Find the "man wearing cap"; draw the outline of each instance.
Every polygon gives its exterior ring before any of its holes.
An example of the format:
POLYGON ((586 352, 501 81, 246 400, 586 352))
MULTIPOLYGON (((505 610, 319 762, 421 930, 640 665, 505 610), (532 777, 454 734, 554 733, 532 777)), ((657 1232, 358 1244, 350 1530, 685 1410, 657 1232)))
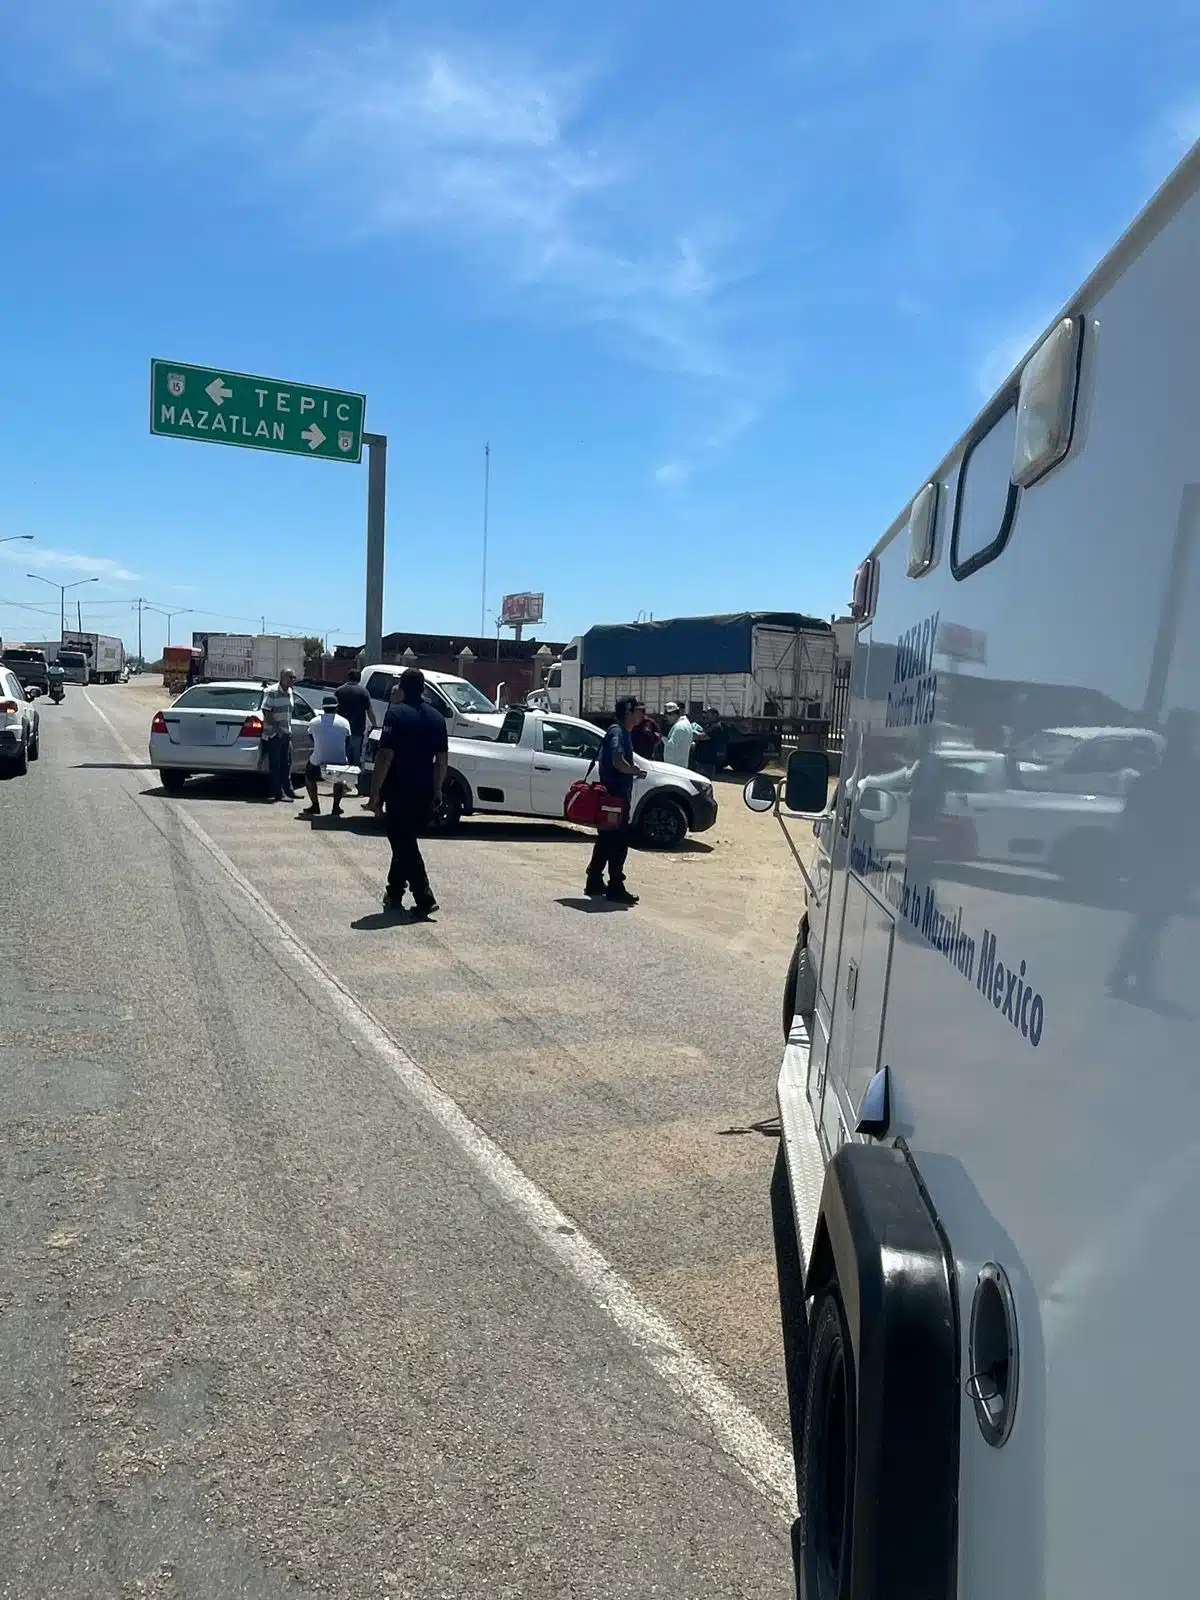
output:
MULTIPOLYGON (((349 766, 349 746, 351 731, 349 720, 338 714, 338 702, 333 694, 324 696, 321 716, 313 721, 311 727, 313 747, 305 772, 305 781, 310 803, 299 815, 313 818, 321 813, 317 786, 323 766, 349 766)), ((334 780, 331 815, 339 818, 342 814, 341 803, 345 784, 334 780)))
POLYGON ((668 764, 689 769, 692 746, 698 729, 679 703, 671 701, 665 706, 666 732, 663 760, 668 764))
POLYGON ((269 781, 268 801, 276 803, 284 799, 295 800, 291 772, 292 746, 293 688, 296 673, 285 667, 280 673, 277 685, 264 689, 260 711, 263 726, 261 740, 269 781))
POLYGON ((644 716, 644 707, 634 696, 618 700, 615 721, 606 733, 599 760, 599 781, 611 795, 622 802, 622 820, 618 826, 600 829, 587 871, 585 894, 589 897, 604 896, 613 903, 629 906, 638 904, 638 897, 628 891, 625 884, 625 865, 629 848, 629 814, 634 780, 646 774, 635 762, 631 732, 644 716))

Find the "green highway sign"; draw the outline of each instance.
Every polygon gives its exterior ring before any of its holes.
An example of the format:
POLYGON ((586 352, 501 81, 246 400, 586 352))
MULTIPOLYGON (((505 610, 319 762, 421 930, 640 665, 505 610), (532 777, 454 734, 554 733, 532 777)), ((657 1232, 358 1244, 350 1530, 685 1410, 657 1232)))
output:
POLYGON ((361 460, 366 402, 362 395, 175 362, 151 360, 151 433, 357 463, 361 460))

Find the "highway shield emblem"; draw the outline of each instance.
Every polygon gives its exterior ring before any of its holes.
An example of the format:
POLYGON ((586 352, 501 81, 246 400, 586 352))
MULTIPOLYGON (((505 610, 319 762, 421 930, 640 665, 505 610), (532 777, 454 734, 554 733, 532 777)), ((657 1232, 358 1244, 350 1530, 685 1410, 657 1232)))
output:
POLYGON ((353 432, 346 430, 339 430, 337 438, 338 447, 341 451, 346 452, 350 451, 353 446, 353 432))
POLYGON ((186 381, 184 373, 168 373, 167 386, 170 394, 175 397, 183 396, 186 381))

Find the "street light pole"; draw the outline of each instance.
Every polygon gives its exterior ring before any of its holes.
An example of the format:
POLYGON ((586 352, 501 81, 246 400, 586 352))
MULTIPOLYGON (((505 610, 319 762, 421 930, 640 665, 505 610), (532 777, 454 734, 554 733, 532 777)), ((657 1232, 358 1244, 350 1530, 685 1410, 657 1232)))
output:
POLYGON ((171 646, 171 626, 174 616, 185 614, 191 614, 194 608, 179 608, 172 610, 151 606, 147 606, 148 609, 165 616, 168 624, 167 645, 171 646))
POLYGON ((34 536, 28 532, 23 534, 0 537, 0 543, 20 541, 21 540, 33 540, 34 536))
POLYGON ((44 582, 60 590, 60 641, 65 631, 65 594, 67 590, 100 581, 98 577, 85 578, 68 584, 59 584, 38 574, 27 573, 26 576, 31 579, 44 582))

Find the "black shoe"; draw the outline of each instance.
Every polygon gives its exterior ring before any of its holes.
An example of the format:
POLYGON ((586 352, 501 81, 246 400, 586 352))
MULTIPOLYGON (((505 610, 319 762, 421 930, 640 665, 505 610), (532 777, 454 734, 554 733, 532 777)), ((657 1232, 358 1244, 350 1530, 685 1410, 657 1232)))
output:
POLYGON ((622 883, 621 885, 609 886, 605 897, 612 903, 629 906, 638 905, 640 897, 629 892, 622 883))
POLYGON ((294 790, 284 790, 284 798, 289 801, 294 802, 299 798, 294 790))
POLYGON ((585 883, 584 897, 595 898, 604 896, 606 892, 606 887, 602 878, 588 878, 585 883))
POLYGON ((403 891, 394 895, 385 887, 382 898, 382 904, 385 912, 402 912, 404 908, 403 902, 404 896, 403 891))
POLYGON ((437 900, 431 896, 427 899, 419 901, 414 905, 413 916, 422 919, 426 919, 439 911, 437 900))
POLYGON ((331 817, 340 817, 344 814, 340 804, 334 804, 331 809, 331 817))
POLYGON ((302 817, 315 817, 321 815, 319 805, 310 805, 299 811, 298 815, 302 817))

